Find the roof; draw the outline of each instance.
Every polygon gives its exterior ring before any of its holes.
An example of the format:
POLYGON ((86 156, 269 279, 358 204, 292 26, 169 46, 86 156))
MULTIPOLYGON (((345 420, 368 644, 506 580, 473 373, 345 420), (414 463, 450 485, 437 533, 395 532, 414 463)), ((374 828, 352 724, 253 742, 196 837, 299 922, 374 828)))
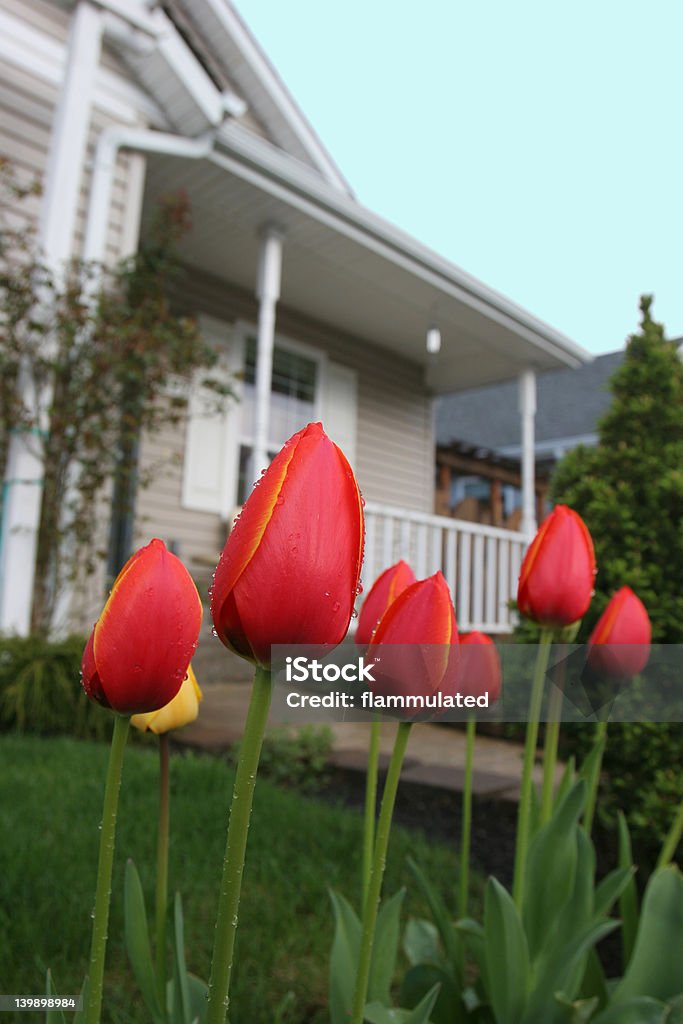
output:
MULTIPOLYGON (((541 445, 570 439, 578 441, 596 434, 598 421, 610 403, 609 379, 623 360, 624 349, 595 357, 592 362, 579 367, 539 374, 537 382, 536 443, 541 445)), ((510 450, 521 444, 521 431, 517 381, 511 381, 503 384, 479 388, 455 395, 441 397, 437 402, 436 419, 437 444, 446 446, 458 442, 469 442, 499 451, 510 450)))
MULTIPOLYGON (((188 146, 166 148, 160 133, 150 146, 138 137, 121 142, 122 147, 147 151, 146 213, 160 195, 181 188, 188 192, 194 229, 181 245, 181 256, 190 266, 253 293, 259 257, 259 237, 265 225, 273 224, 285 234, 281 304, 343 333, 378 345, 417 364, 425 391, 443 393, 513 378, 523 369, 545 370, 582 364, 588 354, 567 337, 357 202, 229 0, 168 0, 146 15, 153 43, 127 52, 126 61, 167 116, 167 126, 188 146), (426 355, 426 333, 431 326, 438 326, 443 343, 437 358, 426 355), (241 99, 269 131, 267 139, 253 129, 238 111, 241 99), (193 140, 201 145, 202 153, 189 153, 193 140)), ((146 9, 140 0, 107 0, 108 4, 132 6, 141 19, 146 9)))

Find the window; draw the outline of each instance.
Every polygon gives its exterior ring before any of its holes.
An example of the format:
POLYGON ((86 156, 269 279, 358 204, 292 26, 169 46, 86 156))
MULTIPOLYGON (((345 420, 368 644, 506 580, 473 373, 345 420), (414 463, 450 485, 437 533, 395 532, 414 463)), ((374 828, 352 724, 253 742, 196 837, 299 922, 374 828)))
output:
MULTIPOLYGON (((303 351, 279 339, 274 348, 269 422, 268 453, 271 460, 289 437, 319 415, 320 369, 320 357, 303 351)), ((241 424, 237 498, 237 503, 242 504, 248 496, 254 481, 253 450, 255 438, 255 420, 256 412, 255 393, 257 354, 257 340, 251 335, 246 337, 244 378, 241 408, 242 419, 241 424)))

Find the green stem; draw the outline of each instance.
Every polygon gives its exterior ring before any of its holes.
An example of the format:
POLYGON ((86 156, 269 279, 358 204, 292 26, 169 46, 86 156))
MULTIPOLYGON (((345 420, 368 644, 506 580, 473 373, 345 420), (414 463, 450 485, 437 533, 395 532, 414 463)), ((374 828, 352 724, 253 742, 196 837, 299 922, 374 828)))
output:
POLYGON ((542 794, 541 803, 541 824, 545 824, 551 817, 553 806, 555 777, 563 700, 563 692, 559 687, 555 686, 552 691, 549 704, 548 720, 546 726, 544 749, 542 794))
POLYGON ((597 799, 602 761, 607 733, 607 721, 599 720, 596 727, 595 741, 594 748, 599 746, 601 750, 592 767, 590 774, 587 779, 587 797, 583 823, 586 833, 590 836, 597 799))
POLYGON ((462 800, 462 821, 458 915, 460 919, 466 917, 469 891, 469 866, 471 835, 472 803, 473 760, 476 731, 476 721, 475 717, 469 717, 467 721, 464 785, 462 800))
POLYGON ((155 955, 157 993, 161 1007, 166 1007, 166 938, 169 832, 169 743, 168 734, 164 733, 159 736, 159 759, 160 763, 159 786, 159 812, 157 854, 156 897, 156 940, 155 955))
POLYGON ((101 830, 90 962, 86 1024, 96 1024, 100 1021, 109 912, 118 801, 124 753, 130 722, 129 717, 115 714, 114 724, 105 789, 101 830))
POLYGON ((256 670, 250 705, 244 731, 233 791, 220 896, 218 906, 213 954, 210 978, 206 1024, 224 1024, 229 1006, 229 991, 245 855, 256 776, 270 704, 272 684, 270 671, 258 665, 256 670))
POLYGON ((361 913, 365 906, 369 889, 372 866, 376 809, 377 780, 379 753, 380 721, 372 721, 371 727, 366 782, 363 845, 362 872, 362 886, 361 913))
POLYGON ((670 863, 674 854, 683 835, 683 801, 678 810, 671 828, 663 845, 657 864, 657 869, 665 867, 670 863))
POLYGON ((385 782, 376 834, 376 838, 368 896, 363 909, 363 917, 361 943, 357 976, 350 1024, 362 1024, 367 993, 375 932, 395 799, 402 765, 411 729, 411 722, 401 722, 398 727, 393 750, 385 782))
POLYGON ((519 910, 522 906, 524 891, 525 870, 529 841, 530 817, 534 762, 538 735, 538 730, 544 687, 544 681, 548 663, 553 636, 553 630, 549 628, 542 628, 540 637, 530 701, 519 802, 513 888, 513 898, 519 910))

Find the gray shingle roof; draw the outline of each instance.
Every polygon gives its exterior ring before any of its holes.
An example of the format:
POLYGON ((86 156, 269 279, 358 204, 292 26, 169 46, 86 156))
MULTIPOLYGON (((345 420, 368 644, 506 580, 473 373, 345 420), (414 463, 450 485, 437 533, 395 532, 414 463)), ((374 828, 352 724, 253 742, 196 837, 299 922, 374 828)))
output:
MULTIPOLYGON (((577 368, 548 372, 537 377, 536 441, 542 443, 594 433, 599 419, 610 403, 609 379, 623 359, 624 349, 597 357, 590 363, 577 368)), ((518 386, 515 380, 499 385, 494 385, 439 398, 436 404, 436 432, 438 445, 449 445, 457 440, 494 449, 520 444, 520 419, 518 407, 518 386)))

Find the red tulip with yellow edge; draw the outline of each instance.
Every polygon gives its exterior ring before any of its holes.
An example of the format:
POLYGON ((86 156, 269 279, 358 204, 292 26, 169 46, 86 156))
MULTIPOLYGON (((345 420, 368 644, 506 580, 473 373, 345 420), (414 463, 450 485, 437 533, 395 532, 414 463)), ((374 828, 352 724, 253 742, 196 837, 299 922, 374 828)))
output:
POLYGON ((211 610, 216 633, 224 645, 255 664, 255 677, 234 785, 216 924, 207 1009, 207 1024, 224 1024, 229 1008, 230 983, 244 863, 253 795, 272 691, 271 652, 272 645, 312 645, 322 654, 339 644, 346 635, 358 592, 364 542, 363 502, 353 472, 341 450, 326 435, 320 423, 312 423, 289 438, 255 486, 233 528, 220 557, 211 592, 211 610))
POLYGON ((366 660, 374 662, 373 673, 375 680, 370 686, 375 694, 403 696, 431 696, 448 681, 453 670, 458 634, 452 599, 447 583, 441 572, 436 572, 433 576, 409 585, 388 608, 377 627, 367 651, 366 660))
POLYGON ((651 625, 648 613, 643 603, 629 586, 624 586, 612 597, 589 637, 587 663, 593 669, 613 678, 628 678, 637 674, 644 669, 649 657, 651 637, 651 625))
POLYGON ((156 711, 133 715, 131 719, 131 724, 142 732, 150 731, 158 736, 183 727, 195 721, 198 716, 202 693, 190 664, 185 678, 177 694, 167 705, 156 711))
POLYGON ((400 594, 410 585, 417 581, 410 566, 405 561, 401 560, 383 572, 377 579, 364 600, 358 621, 355 638, 357 644, 364 645, 369 643, 375 630, 387 609, 400 594))
POLYGON ((108 599, 87 643, 82 660, 82 684, 89 697, 121 714, 156 711, 171 702, 180 688, 197 645, 202 616, 202 606, 195 584, 181 561, 169 551, 161 540, 155 539, 132 556, 118 575, 108 599))
POLYGON ((288 440, 255 487, 232 530, 220 558, 211 592, 211 610, 216 631, 222 642, 234 652, 266 668, 271 663, 271 644, 315 645, 332 649, 346 636, 358 591, 364 540, 364 521, 361 496, 353 472, 341 450, 330 440, 319 423, 312 423, 288 440))
MULTIPOLYGON (((375 682, 370 684, 373 693, 401 697, 431 697, 443 683, 452 664, 452 655, 458 640, 456 620, 449 588, 442 574, 438 571, 430 578, 410 584, 388 607, 375 631, 365 657, 371 663, 375 682)), ((413 721, 399 722, 385 781, 373 852, 369 882, 363 903, 363 914, 356 980, 350 1014, 350 1024, 360 1024, 364 1021, 378 912, 395 799, 402 765, 413 721)), ((420 709, 398 708, 400 715, 411 717, 420 709)))
POLYGON ((593 594, 596 565, 593 543, 589 531, 580 516, 567 506, 557 505, 541 525, 524 558, 520 573, 517 602, 520 613, 543 626, 552 627, 564 627, 580 620, 588 609, 593 594))
POLYGON ((500 659, 494 641, 487 635, 477 630, 459 636, 458 688, 463 695, 479 697, 488 692, 490 705, 499 698, 501 691, 501 670, 500 659))

